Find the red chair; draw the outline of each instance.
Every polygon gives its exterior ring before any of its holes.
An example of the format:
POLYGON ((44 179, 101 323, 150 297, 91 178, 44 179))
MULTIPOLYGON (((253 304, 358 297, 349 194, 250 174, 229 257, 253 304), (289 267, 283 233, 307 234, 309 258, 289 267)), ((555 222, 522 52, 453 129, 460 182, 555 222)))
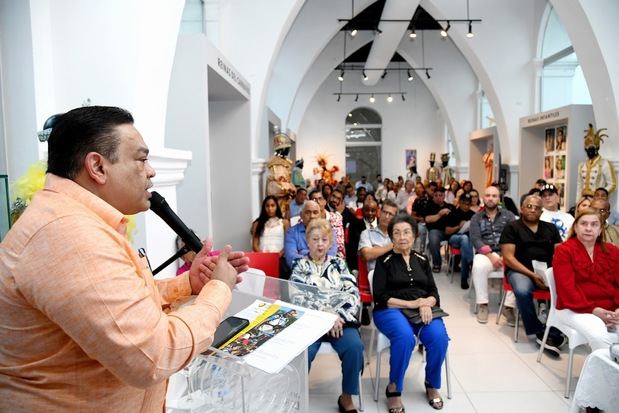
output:
POLYGON ((279 278, 280 274, 279 270, 280 254, 276 252, 245 252, 245 256, 249 257, 250 260, 249 265, 251 268, 255 268, 264 271, 266 275, 275 278, 279 278))
MULTIPOLYGON (((507 273, 503 278, 503 290, 502 297, 499 309, 496 320, 496 324, 498 324, 504 305, 506 295, 508 291, 513 291, 512 287, 508 280, 507 273)), ((550 300, 550 290, 545 290, 535 289, 533 292, 533 300, 550 300)), ((515 323, 514 342, 518 342, 519 322, 519 312, 517 307, 514 308, 515 316, 515 323)))
POLYGON ((448 269, 447 274, 449 276, 451 272, 451 276, 450 283, 453 283, 454 276, 455 260, 456 262, 455 257, 461 255, 461 253, 460 249, 453 247, 449 245, 448 269))
POLYGON ((368 276, 368 272, 367 263, 360 255, 358 258, 358 274, 357 278, 358 286, 361 302, 364 304, 371 304, 373 300, 370 286, 368 276))

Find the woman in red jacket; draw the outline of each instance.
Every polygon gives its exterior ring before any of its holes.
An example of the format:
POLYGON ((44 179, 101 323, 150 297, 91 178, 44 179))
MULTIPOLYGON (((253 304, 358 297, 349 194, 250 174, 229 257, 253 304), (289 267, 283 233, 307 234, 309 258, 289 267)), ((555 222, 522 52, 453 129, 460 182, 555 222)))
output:
POLYGON ((619 341, 615 330, 619 322, 619 249, 613 245, 604 241, 603 225, 598 211, 588 208, 578 214, 569 234, 568 240, 556 248, 553 263, 553 267, 557 292, 557 315, 560 320, 586 336, 592 349, 608 347, 611 343, 619 341))

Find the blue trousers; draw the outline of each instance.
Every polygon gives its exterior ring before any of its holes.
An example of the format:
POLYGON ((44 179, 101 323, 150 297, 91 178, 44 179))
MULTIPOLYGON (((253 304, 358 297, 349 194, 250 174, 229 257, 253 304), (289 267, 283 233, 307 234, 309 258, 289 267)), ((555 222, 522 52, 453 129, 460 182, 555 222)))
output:
POLYGON ((445 232, 441 230, 435 229, 429 230, 429 247, 432 259, 433 267, 440 267, 441 265, 440 245, 441 241, 447 240, 445 232))
POLYGON ((468 235, 464 234, 453 234, 449 239, 449 245, 456 248, 460 249, 461 255, 461 277, 462 281, 468 281, 471 266, 473 261, 474 253, 473 248, 468 235))
POLYGON ((309 363, 308 367, 308 371, 320 347, 322 342, 329 342, 338 355, 342 363, 342 393, 357 395, 359 394, 359 379, 363 366, 363 346, 358 329, 354 327, 344 327, 343 334, 340 338, 334 338, 327 334, 322 337, 308 347, 308 359, 309 363))
POLYGON ((532 335, 544 332, 545 328, 538 318, 535 309, 533 301, 533 291, 535 286, 532 280, 524 274, 513 271, 508 271, 508 280, 511 285, 512 286, 519 312, 522 318, 525 329, 527 335, 532 335))
POLYGON ((397 392, 402 392, 404 379, 415 344, 415 338, 417 334, 426 348, 426 358, 425 381, 432 387, 437 389, 441 388, 441 370, 447 350, 449 338, 443 320, 439 318, 435 319, 428 325, 411 325, 408 320, 399 309, 374 310, 373 315, 375 324, 380 331, 387 336, 390 341, 390 383, 395 383, 397 392))

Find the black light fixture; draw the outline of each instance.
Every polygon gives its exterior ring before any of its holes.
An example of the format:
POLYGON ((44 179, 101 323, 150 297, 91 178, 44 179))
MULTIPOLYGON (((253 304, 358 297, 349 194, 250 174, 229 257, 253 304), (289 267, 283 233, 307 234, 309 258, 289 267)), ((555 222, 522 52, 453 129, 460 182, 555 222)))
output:
POLYGON ((388 103, 391 103, 393 100, 392 96, 390 95, 392 94, 389 94, 386 100, 387 100, 388 103))
POLYGON ((342 70, 339 75, 338 78, 339 81, 342 82, 343 82, 344 78, 344 70, 342 70))
POLYGON ((374 93, 373 95, 372 93, 369 99, 369 102, 372 103, 376 102, 375 101, 374 93))
POLYGON ((368 77, 364 69, 362 72, 362 74, 363 80, 366 81, 368 80, 368 77))
MULTIPOLYGON (((474 35, 472 31, 472 20, 469 20, 468 23, 468 32, 466 36, 467 38, 471 38, 475 36, 474 35)), ((469 13, 469 0, 467 0, 467 19, 469 19, 470 18, 469 13)))
POLYGON ((377 26, 376 25, 375 30, 378 34, 382 34, 384 32, 377 26))
POLYGON ((341 98, 341 95, 339 94, 338 93, 337 102, 340 102, 341 98))
POLYGON ((412 27, 411 32, 409 34, 409 38, 412 38, 413 39, 417 37, 417 35, 414 27, 412 27))
POLYGON ((355 37, 358 32, 359 31, 355 28, 351 30, 350 33, 351 37, 355 37))
POLYGON ((381 74, 381 79, 385 79, 385 78, 387 74, 387 70, 384 70, 382 76, 381 74))
POLYGON ((401 93, 401 97, 402 101, 405 101, 406 100, 404 94, 405 93, 401 93))
POLYGON ((442 36, 440 37, 446 38, 448 34, 446 33, 450 30, 451 26, 450 21, 447 21, 447 25, 445 29, 441 30, 440 35, 442 36))
POLYGON ((427 79, 431 79, 431 77, 429 73, 429 70, 427 69, 425 70, 425 74, 427 78, 427 79))
POLYGON ((359 96, 358 94, 357 94, 354 101, 357 102, 358 102, 359 96))
POLYGON ((408 82, 413 81, 413 76, 410 70, 407 70, 407 80, 410 81, 408 82))

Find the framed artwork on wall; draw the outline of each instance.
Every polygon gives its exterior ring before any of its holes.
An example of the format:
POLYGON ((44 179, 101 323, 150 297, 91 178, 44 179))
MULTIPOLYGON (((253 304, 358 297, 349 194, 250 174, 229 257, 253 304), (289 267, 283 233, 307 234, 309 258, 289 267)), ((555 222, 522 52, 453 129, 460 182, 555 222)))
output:
POLYGON ((406 149, 405 152, 405 160, 406 170, 408 171, 412 167, 416 167, 417 165, 417 153, 416 149, 406 149))
POLYGON ((567 148, 567 126, 560 126, 556 128, 556 130, 555 147, 557 152, 565 152, 567 148))
POLYGON ((554 152, 555 148, 555 130, 554 128, 550 128, 545 130, 545 152, 547 153, 554 152))

